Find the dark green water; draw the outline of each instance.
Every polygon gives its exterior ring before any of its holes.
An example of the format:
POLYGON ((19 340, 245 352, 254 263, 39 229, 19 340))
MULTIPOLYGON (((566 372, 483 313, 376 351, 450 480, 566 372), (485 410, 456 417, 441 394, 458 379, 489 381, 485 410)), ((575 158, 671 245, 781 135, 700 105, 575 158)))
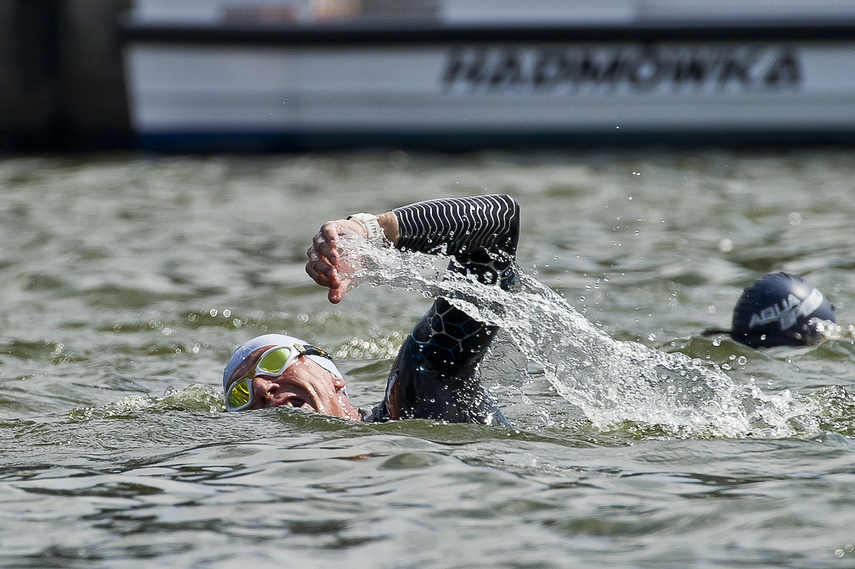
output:
POLYGON ((384 153, 266 157, 160 158, 102 156, 88 159, 20 158, 0 160, 0 516, 0 567, 364 567, 368 568, 733 567, 851 567, 855 561, 855 348, 849 323, 855 323, 855 153, 837 150, 770 153, 479 154, 454 156, 384 153), (334 351, 356 404, 368 408, 382 398, 386 374, 402 338, 430 303, 431 279, 394 269, 417 259, 375 258, 367 282, 334 307, 303 272, 305 249, 322 221, 362 210, 378 212, 421 199, 488 192, 510 192, 524 209, 519 259, 528 286, 514 298, 496 297, 510 309, 497 318, 507 329, 482 369, 514 429, 413 421, 366 426, 287 409, 234 414, 222 412, 221 369, 235 345, 261 332, 290 332, 334 351), (726 326, 741 288, 773 269, 800 273, 835 304, 842 332, 818 347, 760 352, 699 332, 707 326, 726 326))

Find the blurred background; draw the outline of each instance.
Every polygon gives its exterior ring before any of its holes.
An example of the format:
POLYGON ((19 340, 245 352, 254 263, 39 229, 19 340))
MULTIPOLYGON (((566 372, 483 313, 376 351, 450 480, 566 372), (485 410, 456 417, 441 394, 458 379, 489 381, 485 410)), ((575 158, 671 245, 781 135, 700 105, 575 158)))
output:
POLYGON ((855 127, 855 5, 842 0, 785 1, 685 0, 541 0, 526 2, 467 0, 0 0, 0 152, 132 149, 190 152, 311 150, 373 146, 424 147, 453 150, 498 147, 676 144, 851 144, 855 127))

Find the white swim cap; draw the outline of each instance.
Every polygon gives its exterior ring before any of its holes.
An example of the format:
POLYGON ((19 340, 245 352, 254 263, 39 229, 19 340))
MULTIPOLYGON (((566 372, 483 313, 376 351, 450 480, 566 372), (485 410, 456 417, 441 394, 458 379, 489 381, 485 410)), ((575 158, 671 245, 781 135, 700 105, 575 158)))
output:
MULTIPOLYGON (((275 346, 292 347, 296 345, 310 345, 309 343, 294 337, 281 334, 266 334, 252 339, 242 344, 236 348, 231 357, 224 370, 223 377, 223 388, 226 389, 230 378, 239 365, 245 361, 252 353, 261 348, 268 346, 275 346)), ((331 359, 315 355, 308 355, 306 356, 337 377, 341 378, 343 377, 331 359)))

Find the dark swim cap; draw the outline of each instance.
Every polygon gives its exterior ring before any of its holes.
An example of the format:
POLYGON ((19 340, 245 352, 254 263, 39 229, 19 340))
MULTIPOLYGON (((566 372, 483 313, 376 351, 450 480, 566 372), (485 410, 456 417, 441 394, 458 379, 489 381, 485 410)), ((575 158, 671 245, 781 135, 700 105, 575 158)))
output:
POLYGON ((823 338, 820 329, 824 321, 837 322, 832 306, 819 291, 797 275, 780 272, 764 276, 745 289, 734 308, 731 333, 733 339, 754 348, 780 346, 802 346, 816 343, 823 338))

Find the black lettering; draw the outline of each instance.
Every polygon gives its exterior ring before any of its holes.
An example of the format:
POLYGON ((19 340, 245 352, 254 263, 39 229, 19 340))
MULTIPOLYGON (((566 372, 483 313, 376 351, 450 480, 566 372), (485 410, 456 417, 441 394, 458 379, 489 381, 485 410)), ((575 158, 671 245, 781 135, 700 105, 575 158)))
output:
POLYGON ((742 58, 737 54, 730 54, 724 61, 721 72, 718 78, 718 82, 720 86, 724 86, 729 82, 734 81, 741 84, 742 86, 747 87, 751 85, 751 79, 750 70, 752 63, 742 58))
POLYGON ((538 59, 534 69, 532 78, 533 82, 536 87, 555 87, 568 77, 569 67, 569 63, 564 52, 551 50, 543 53, 538 59))
POLYGON ((764 82, 767 86, 774 87, 778 87, 797 86, 801 81, 801 74, 798 60, 795 54, 791 51, 787 50, 776 59, 772 64, 765 75, 764 82))
POLYGON ((464 75, 465 80, 474 86, 476 86, 482 83, 486 80, 487 54, 484 50, 478 50, 476 53, 464 75))
POLYGON ((635 88, 641 90, 648 90, 657 86, 661 79, 663 65, 656 53, 651 51, 646 53, 640 58, 632 62, 632 67, 629 76, 630 84, 635 88))
POLYGON ((706 82, 715 64, 710 62, 708 58, 701 57, 697 54, 693 53, 685 57, 678 57, 674 63, 674 72, 673 79, 675 86, 680 86, 686 83, 693 83, 697 85, 701 85, 706 82))
POLYGON ((623 66, 619 55, 614 55, 601 65, 592 54, 586 53, 580 62, 578 83, 589 82, 598 85, 605 83, 616 83, 618 75, 623 66))
POLYGON ((638 91, 649 91, 669 86, 676 89, 686 86, 699 88, 717 85, 721 88, 734 87, 745 89, 781 89, 799 85, 803 79, 799 53, 790 48, 731 47, 665 46, 648 45, 643 47, 590 46, 582 49, 554 47, 532 48, 503 47, 499 46, 473 49, 454 49, 449 51, 440 79, 445 86, 450 87, 461 84, 470 88, 506 89, 525 86, 530 89, 547 90, 565 86, 571 89, 590 87, 612 89, 626 88, 638 91))
POLYGON ((448 58, 447 65, 442 80, 446 85, 451 86, 462 76, 465 64, 463 56, 460 50, 454 50, 448 58))
POLYGON ((490 87, 495 87, 505 85, 517 85, 522 83, 522 66, 517 52, 509 50, 505 53, 492 73, 489 81, 490 87))
POLYGON ((476 86, 485 81, 486 77, 485 69, 486 67, 486 53, 482 50, 475 52, 473 56, 468 59, 461 50, 454 50, 449 57, 447 65, 442 79, 445 84, 450 87, 459 81, 467 82, 473 86, 476 86))

